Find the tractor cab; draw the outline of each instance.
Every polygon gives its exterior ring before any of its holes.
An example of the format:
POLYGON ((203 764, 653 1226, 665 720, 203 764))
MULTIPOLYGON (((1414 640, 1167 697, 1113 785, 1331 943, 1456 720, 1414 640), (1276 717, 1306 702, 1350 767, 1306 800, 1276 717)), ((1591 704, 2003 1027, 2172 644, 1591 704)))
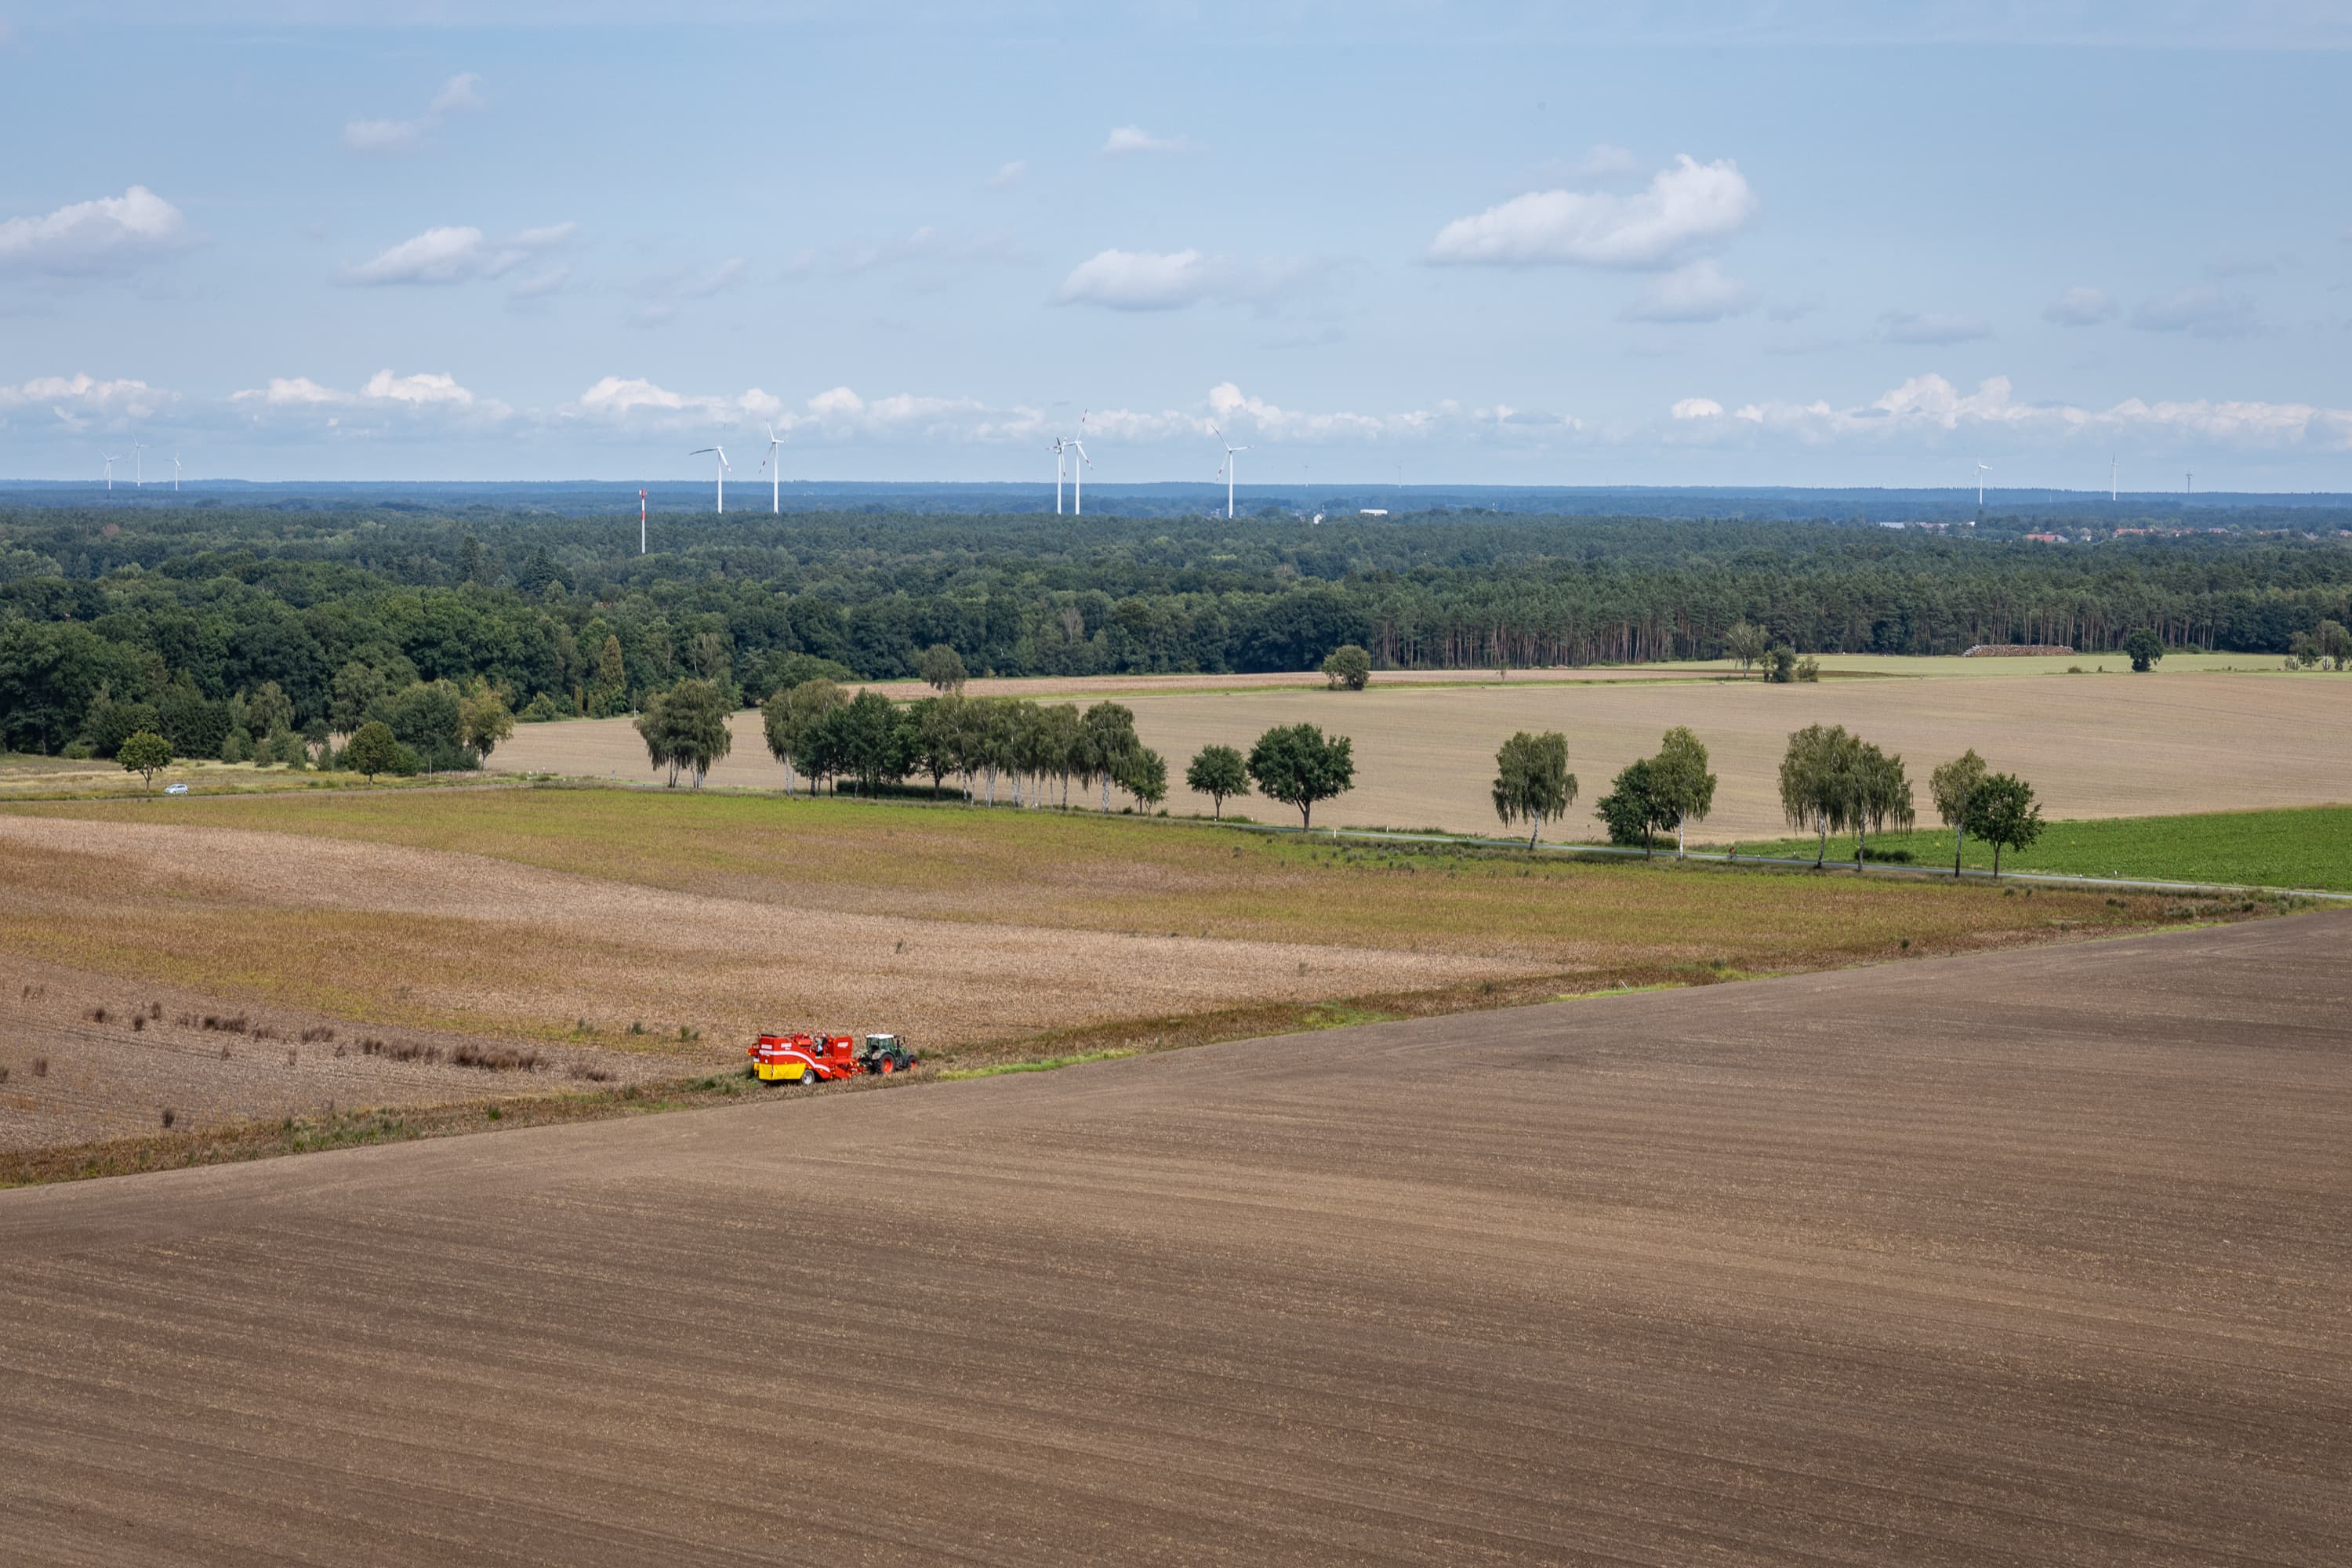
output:
POLYGON ((901 1036, 894 1034, 867 1034, 859 1053, 859 1062, 866 1072, 886 1074, 911 1069, 916 1064, 916 1056, 901 1036))

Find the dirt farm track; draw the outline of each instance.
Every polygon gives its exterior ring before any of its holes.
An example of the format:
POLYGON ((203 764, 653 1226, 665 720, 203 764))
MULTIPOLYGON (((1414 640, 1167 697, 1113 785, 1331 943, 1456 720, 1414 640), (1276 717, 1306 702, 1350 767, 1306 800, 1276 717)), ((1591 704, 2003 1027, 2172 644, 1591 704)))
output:
POLYGON ((0 1556, 13 1563, 2344 1563, 2352 1553, 2352 1037, 2342 964, 2352 913, 1317 1033, 1071 1068, 0 1193, 0 1556))

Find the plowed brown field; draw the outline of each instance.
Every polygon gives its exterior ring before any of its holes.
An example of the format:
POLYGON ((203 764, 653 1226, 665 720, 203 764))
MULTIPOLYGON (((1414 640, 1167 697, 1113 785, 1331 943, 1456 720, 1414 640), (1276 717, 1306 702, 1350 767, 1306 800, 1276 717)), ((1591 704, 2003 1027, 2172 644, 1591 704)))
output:
POLYGON ((2352 1559, 2352 1042, 2340 962, 2352 915, 2168 934, 1212 1047, 1067 1070, 0 1194, 0 1557, 91 1563, 1169 1563, 2337 1564, 2352 1559))
MULTIPOLYGON (((1496 748, 1517 729, 1565 731, 1582 795, 1555 837, 1601 837, 1591 806, 1625 763, 1654 751, 1667 727, 1688 724, 1709 747, 1720 783, 1712 816, 1696 832, 1717 841, 1778 836, 1786 830, 1776 786, 1788 732, 1815 722, 1842 723, 1906 758, 1923 810, 1927 772, 1969 747, 2034 784, 2051 817, 2110 817, 2328 804, 2352 799, 2352 681, 2185 670, 2175 673, 1850 680, 1773 687, 1756 682, 1515 683, 1463 687, 1379 684, 1359 694, 1307 689, 1125 695, 1145 740, 1171 760, 1171 811, 1208 813, 1212 804, 1181 787, 1184 763, 1209 742, 1247 747, 1266 727, 1308 721, 1354 739, 1356 789, 1318 809, 1317 824, 1497 831, 1488 795, 1496 748)), ((494 759, 499 769, 649 780, 642 743, 625 719, 523 726, 494 759)), ((781 788, 785 774, 767 753, 757 713, 736 715, 732 753, 711 774, 719 784, 781 788)), ((1286 809, 1258 798, 1231 804, 1265 821, 1297 820, 1286 809)))

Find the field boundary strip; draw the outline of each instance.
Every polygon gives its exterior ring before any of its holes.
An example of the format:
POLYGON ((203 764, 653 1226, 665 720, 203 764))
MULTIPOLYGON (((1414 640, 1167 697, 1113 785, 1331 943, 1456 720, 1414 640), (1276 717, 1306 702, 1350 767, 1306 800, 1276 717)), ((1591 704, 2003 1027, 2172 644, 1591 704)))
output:
MULTIPOLYGON (((1983 868, 1969 868, 1958 878, 1937 868, 1882 863, 1869 864, 1865 875, 1939 881, 1967 880, 2063 888, 2221 896, 2252 893, 2352 904, 2352 893, 2240 882, 2214 883, 2124 879, 2022 870, 2005 871, 1998 876, 1983 868)), ((1361 828, 1310 829, 1276 825, 1227 822, 1224 826, 1245 832, 1304 838, 1454 846, 1529 852, 1528 842, 1515 838, 1361 828)), ((1798 858, 1737 855, 1722 851, 1688 851, 1682 858, 1716 865, 1850 871, 1864 869, 1852 860, 1827 859, 1818 863, 1798 858)), ((1616 860, 1660 858, 1638 847, 1586 844, 1538 843, 1532 849, 1550 856, 1616 860)))

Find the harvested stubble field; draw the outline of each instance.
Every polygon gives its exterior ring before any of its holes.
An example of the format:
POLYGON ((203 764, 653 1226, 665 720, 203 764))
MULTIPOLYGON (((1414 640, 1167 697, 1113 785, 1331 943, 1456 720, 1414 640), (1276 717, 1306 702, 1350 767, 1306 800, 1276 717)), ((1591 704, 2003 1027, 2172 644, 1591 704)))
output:
POLYGON ((0 1194, 0 1495, 10 1552, 36 1561, 498 1563, 1276 1563, 2335 1565, 2352 1559, 2351 1058, 2338 963, 2352 915, 2334 915, 1528 1009, 1454 1024, 1393 1024, 1010 1077, 0 1194))
MULTIPOLYGON (((497 788, 42 804, 0 810, 0 954, 32 976, 69 971, 49 992, 66 1014, 175 988, 170 1013, 243 1007, 296 1022, 653 1059, 637 1076, 740 1066, 742 1046, 761 1027, 888 1028, 966 1060, 1196 1041, 1380 1016, 1476 1008, 1623 984, 1687 983, 2042 941, 2161 922, 2160 902, 1691 868, 1532 864, 1515 857, 1349 849, 1174 822, 874 803, 566 788, 497 788)), ((361 1090, 186 1054, 9 1006, 6 1050, 73 1063, 68 1081, 117 1087, 31 1103, 11 1122, 39 1141, 117 1135, 170 1097, 204 1122, 358 1100, 361 1090)), ((452 1070, 367 1061, 337 1071, 415 1069, 383 1096, 415 1102, 448 1090, 452 1070)))
MULTIPOLYGON (((1181 787, 1183 765, 1202 745, 1219 742, 1245 749, 1267 727, 1307 721, 1354 739, 1357 788, 1318 810, 1317 825, 1496 830, 1489 794, 1496 747, 1517 729, 1565 731, 1582 795, 1556 837, 1580 840, 1601 836, 1591 808, 1619 768, 1654 751, 1668 726, 1690 725, 1709 747, 1721 786, 1702 835, 1716 842, 1776 837, 1786 831, 1776 786, 1788 732, 1814 722, 1841 723, 1906 758, 1922 801, 1928 770, 1969 748, 2035 784, 2052 817, 2108 817, 2334 804, 2352 794, 2352 680, 2267 674, 2158 670, 2156 674, 1860 679, 1775 687, 1757 681, 1660 681, 1573 685, 1521 681, 1462 688, 1376 683, 1366 691, 1206 691, 1126 696, 1144 740, 1171 760, 1171 811, 1209 813, 1211 803, 1181 787)), ((625 719, 523 726, 494 759, 500 769, 648 779, 643 743, 625 719)), ((785 775, 767 752, 757 712, 736 715, 732 754, 711 773, 715 784, 780 789, 785 775)), ((1257 799, 1228 804, 1265 820, 1296 820, 1286 808, 1257 799)), ((2006 661, 1944 660, 1961 667, 2006 661)))

